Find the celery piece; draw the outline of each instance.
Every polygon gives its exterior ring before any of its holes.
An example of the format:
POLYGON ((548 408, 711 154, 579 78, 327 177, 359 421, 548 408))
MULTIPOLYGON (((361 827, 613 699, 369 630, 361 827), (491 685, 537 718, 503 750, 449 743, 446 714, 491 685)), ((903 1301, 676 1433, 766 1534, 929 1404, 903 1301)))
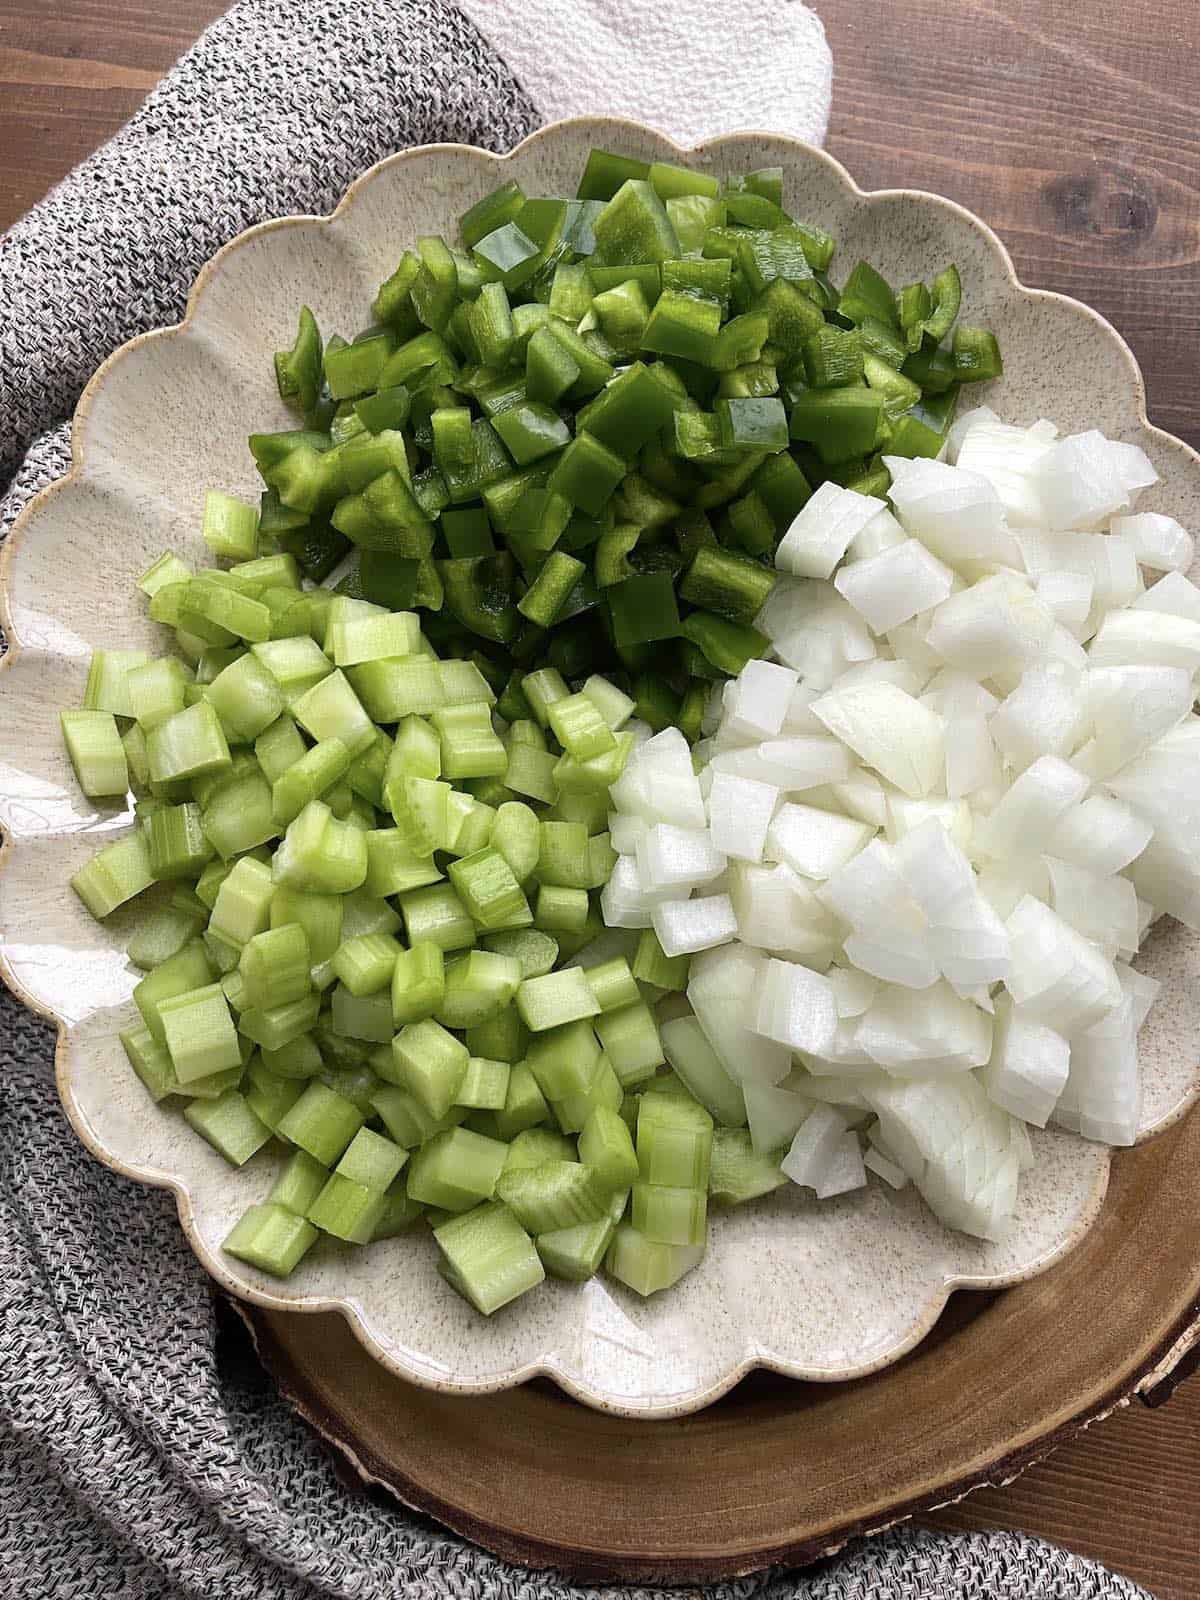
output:
POLYGON ((273 815, 271 787, 260 771, 249 770, 220 788, 203 808, 203 827, 209 841, 225 860, 265 844, 278 836, 280 830, 273 815))
POLYGON ((174 583, 185 582, 193 576, 192 569, 180 558, 172 552, 166 552, 154 562, 137 580, 137 587, 148 597, 152 597, 161 588, 174 583))
POLYGON ((522 1019, 533 1033, 539 1033, 599 1014, 601 1009, 592 992, 584 973, 578 969, 564 969, 536 978, 524 980, 517 991, 516 1002, 522 1019))
POLYGON ((553 1102, 553 1113, 563 1133, 580 1133, 597 1107, 618 1111, 623 1098, 622 1087, 606 1055, 601 1054, 595 1066, 591 1080, 584 1091, 567 1095, 553 1102))
POLYGON ((708 1186, 710 1198, 719 1204, 736 1205, 758 1198, 784 1185, 788 1180, 775 1161, 755 1151, 749 1132, 742 1128, 718 1127, 714 1131, 708 1186))
POLYGON ((124 796, 129 786, 128 764, 115 717, 111 712, 98 710, 78 710, 60 712, 60 722, 67 751, 81 789, 90 798, 124 796))
POLYGON ((362 885, 367 875, 367 853, 364 832, 350 824, 337 821, 326 804, 313 800, 289 825, 271 866, 275 884, 314 893, 346 893, 362 885))
POLYGON ((416 941, 409 950, 400 951, 395 960, 392 973, 391 1003, 393 1020, 397 1026, 420 1021, 431 1016, 441 1006, 445 985, 444 955, 440 946, 430 941, 416 941))
POLYGON ((308 939, 310 958, 313 963, 329 960, 341 941, 343 918, 343 897, 338 895, 310 893, 287 887, 274 887, 270 900, 269 923, 273 929, 295 923, 303 928, 308 939))
POLYGON ((436 883, 443 875, 431 856, 415 855, 402 835, 394 828, 368 831, 365 835, 367 854, 367 872, 363 888, 376 897, 403 894, 407 891, 436 883))
POLYGON ((642 1000, 642 991, 638 987, 624 955, 614 955, 612 962, 601 962, 587 968, 587 981, 602 1011, 616 1011, 622 1006, 635 1005, 642 1000))
POLYGON ((431 1017, 422 1021, 406 1024, 392 1040, 392 1050, 398 1081, 413 1094, 428 1113, 435 1118, 443 1116, 455 1101, 463 1079, 469 1057, 467 1047, 431 1017))
POLYGON ((382 1192, 368 1188, 335 1171, 331 1175, 307 1212, 308 1221, 322 1231, 350 1243, 363 1244, 369 1242, 384 1211, 385 1198, 382 1192))
POLYGON ((160 1045, 166 1048, 166 1034, 158 1009, 165 1000, 206 986, 212 982, 213 972, 203 944, 198 940, 192 940, 173 956, 163 962, 134 986, 133 996, 145 1024, 160 1045))
POLYGON ((350 1101, 318 1081, 309 1083, 297 1101, 281 1120, 278 1130, 281 1136, 305 1151, 324 1167, 331 1167, 341 1156, 365 1120, 363 1113, 350 1101))
POLYGON ((549 1108, 532 1072, 525 1062, 517 1062, 512 1065, 507 1088, 504 1106, 496 1111, 496 1126, 498 1135, 503 1139, 514 1139, 547 1119, 549 1108))
POLYGON ((589 912, 589 900, 587 889, 562 888, 544 884, 539 887, 534 909, 534 921, 539 930, 577 932, 585 926, 589 912))
POLYGON ((249 1107, 271 1131, 275 1132, 281 1119, 300 1097, 304 1087, 299 1081, 280 1077, 269 1071, 262 1062, 261 1057, 255 1056, 245 1070, 244 1094, 249 1107))
POLYGON ((570 1163, 576 1160, 575 1146, 569 1138, 548 1128, 532 1127, 518 1133, 509 1144, 504 1165, 504 1172, 537 1168, 547 1163, 570 1163))
POLYGON ((549 724, 556 737, 567 752, 581 762, 613 750, 616 742, 612 729, 592 698, 581 692, 555 700, 547 708, 549 724))
POLYGON ((555 779, 556 761, 551 754, 526 745, 510 743, 507 764, 503 777, 505 786, 516 793, 548 804, 553 802, 558 794, 555 779))
POLYGON ((585 1093, 593 1081, 601 1051, 590 1022, 580 1019, 538 1034, 530 1040, 526 1061, 543 1095, 550 1101, 561 1101, 569 1095, 585 1093))
POLYGON ((607 832, 609 813, 609 797, 605 791, 562 791, 553 809, 553 820, 581 823, 585 828, 590 839, 607 832))
POLYGON ((408 1193, 413 1199, 449 1211, 460 1212, 492 1198, 505 1161, 508 1146, 460 1127, 456 1127, 432 1136, 411 1158, 407 1181, 408 1193))
POLYGON ((484 1315, 489 1315, 543 1281, 545 1273, 533 1242, 508 1209, 500 1204, 486 1204, 453 1218, 435 1229, 434 1236, 445 1258, 443 1270, 448 1282, 484 1315))
POLYGON ((257 507, 249 505, 234 496, 215 489, 208 489, 205 494, 202 528, 202 536, 216 557, 230 561, 245 562, 251 561, 257 552, 259 513, 257 507))
MULTIPOLYGON (((700 1188, 707 1184, 713 1139, 713 1119, 709 1112, 692 1099, 672 1094, 643 1094, 638 1112, 637 1133, 637 1151, 642 1181, 647 1185, 671 1188, 700 1188)), ((668 1240, 662 1242, 688 1242, 668 1240)))
POLYGON ((232 1088, 214 1100, 192 1100, 183 1111, 188 1123, 232 1165, 241 1166, 271 1138, 271 1130, 255 1113, 239 1090, 232 1088))
POLYGON ((743 1127, 746 1122, 746 1106, 741 1086, 728 1074, 696 1018, 682 1015, 662 1025, 661 1038, 663 1049, 676 1074, 696 1099, 710 1111, 716 1121, 729 1127, 743 1127))
POLYGON ((126 838, 97 852, 70 880, 72 888, 94 917, 102 919, 130 899, 135 897, 151 884, 153 876, 146 839, 142 831, 138 830, 126 838))
POLYGON ((373 1043, 388 1043, 393 1033, 391 998, 386 988, 371 995, 356 996, 340 982, 333 990, 331 1009, 332 1028, 335 1034, 373 1043))
POLYGON ((553 1276, 570 1281, 584 1282, 597 1272, 610 1246, 627 1201, 629 1191, 620 1191, 612 1196, 608 1214, 598 1221, 545 1232, 536 1237, 535 1244, 546 1271, 553 1276))
POLYGON ((217 712, 227 733, 246 741, 253 741, 280 716, 284 709, 284 697, 278 682, 254 654, 247 653, 222 670, 209 686, 206 698, 217 712))
POLYGON ((510 1208, 524 1227, 534 1234, 596 1221, 607 1215, 611 1191, 595 1171, 576 1161, 549 1161, 536 1166, 505 1169, 496 1185, 496 1196, 510 1208))
POLYGON ((511 1069, 507 1062, 471 1056, 456 1098, 458 1104, 472 1109, 503 1110, 506 1102, 511 1069))
POLYGON ((529 1040, 529 1035, 514 1006, 509 1003, 481 1022, 469 1026, 466 1030, 465 1041, 471 1054, 504 1061, 510 1064, 523 1060, 529 1040))
POLYGON ((243 1010, 239 1018, 238 1027, 244 1039, 252 1040, 266 1050, 277 1051, 311 1030, 316 1023, 320 1007, 320 996, 315 992, 288 1003, 264 1009, 250 1008, 243 1010))
POLYGON ((493 729, 490 708, 482 703, 445 707, 433 713, 431 718, 440 738, 443 776, 456 780, 471 778, 502 776, 506 770, 508 757, 504 746, 493 729))
POLYGON ((536 815, 527 805, 518 801, 507 801, 497 809, 489 843, 507 862, 518 884, 526 882, 537 866, 541 843, 540 825, 536 815))
POLYGON ((226 998, 218 984, 211 984, 159 1000, 157 1009, 176 1076, 185 1090, 188 1081, 240 1065, 241 1060, 236 1031, 226 998))
POLYGON ((482 939, 482 946, 499 954, 513 957, 520 963, 522 979, 543 976, 552 970, 559 955, 558 941, 548 933, 536 928, 522 928, 487 934, 482 939))
POLYGON ((475 942, 476 935, 475 924, 452 885, 440 883, 399 895, 399 903, 410 945, 425 941, 435 943, 447 952, 471 947, 475 942))
POLYGON ((641 931, 632 969, 635 979, 641 983, 645 983, 664 990, 681 991, 686 989, 691 956, 666 957, 654 929, 647 928, 641 931))
POLYGON ((311 987, 310 972, 311 959, 307 935, 302 925, 294 923, 265 930, 251 937, 242 949, 239 965, 247 1007, 260 1010, 291 1004, 307 995, 311 987))
POLYGON ((353 996, 358 997, 372 995, 390 985, 401 949, 397 940, 388 934, 365 934, 344 940, 332 957, 332 972, 353 996))
POLYGON ((634 745, 633 734, 626 730, 616 736, 614 750, 583 763, 566 754, 559 758, 553 769, 553 783, 558 794, 601 791, 605 792, 620 777, 634 745))
POLYGON ((149 971, 178 952, 196 934, 207 918, 207 910, 197 901, 195 910, 168 904, 142 922, 127 946, 126 953, 131 963, 145 971, 149 971))
POLYGON ((216 710, 203 700, 168 717, 147 733, 147 756, 151 783, 174 783, 198 778, 227 769, 231 762, 228 744, 216 710))
POLYGON ((131 1066, 156 1103, 177 1091, 178 1084, 166 1046, 159 1043, 146 1026, 121 1031, 119 1036, 131 1066))
POLYGON ((259 643, 252 646, 252 654, 273 676, 289 706, 334 672, 333 665, 313 638, 304 634, 259 643))
POLYGON ((581 691, 594 705, 612 732, 618 732, 633 714, 635 701, 603 676, 593 674, 585 682, 581 691))
POLYGON ((386 795, 398 833, 406 847, 413 855, 427 858, 444 846, 447 832, 450 785, 439 781, 405 775, 386 784, 386 795))
POLYGON ((707 1189, 664 1186, 640 1181, 633 1184, 631 1196, 631 1218, 634 1228, 651 1242, 679 1246, 702 1246, 705 1240, 707 1200, 707 1189))
POLYGON ((377 1086, 370 1095, 370 1108, 379 1116, 392 1139, 403 1148, 410 1150, 424 1143, 436 1134, 458 1124, 466 1115, 466 1108, 452 1106, 442 1118, 433 1118, 408 1091, 389 1082, 377 1086))
POLYGON ((280 1205, 298 1216, 303 1217, 329 1178, 328 1170, 304 1150, 294 1149, 283 1164, 267 1197, 267 1204, 280 1205))
POLYGON ((338 669, 291 702, 290 709, 295 719, 317 741, 339 738, 352 756, 357 755, 373 742, 375 731, 372 721, 345 675, 338 669))
POLYGON ((520 964, 513 958, 474 948, 446 969, 443 997, 436 1011, 437 1020, 445 1027, 462 1030, 483 1022, 510 1004, 522 979, 520 964))
POLYGON ((388 1189, 408 1160, 407 1151, 396 1143, 364 1126, 356 1135, 335 1167, 336 1173, 370 1190, 382 1193, 388 1189))
POLYGON ((623 1086, 627 1088, 651 1076, 665 1060, 657 1023, 648 1006, 640 1000, 603 1013, 595 1025, 597 1036, 623 1086))
POLYGON ((287 1277, 317 1238, 317 1228, 282 1205, 269 1203, 250 1206, 224 1240, 223 1249, 228 1253, 274 1276, 287 1277))
POLYGON ((210 931, 221 935, 239 947, 269 926, 271 902, 276 889, 271 869, 249 855, 239 859, 220 884, 213 904, 210 931))
POLYGON ((297 1036, 278 1049, 265 1048, 261 1051, 264 1065, 278 1076, 299 1079, 311 1078, 322 1071, 324 1063, 318 1045, 310 1032, 297 1036))
POLYGON ((128 675, 134 669, 146 665, 150 658, 144 651, 96 650, 92 654, 82 707, 87 710, 108 712, 119 716, 130 717, 134 715, 128 691, 128 675))
POLYGON ((273 820, 282 828, 291 823, 311 802, 322 798, 347 772, 351 763, 350 752, 340 738, 332 737, 313 745, 276 777, 272 784, 271 801, 273 820))
POLYGON ((629 1223, 620 1223, 617 1228, 604 1263, 606 1272, 644 1297, 670 1287, 697 1265, 703 1257, 703 1246, 675 1246, 650 1241, 629 1223))
POLYGON ((541 824, 539 856, 535 872, 540 883, 566 888, 588 888, 588 833, 585 823, 545 820, 541 824))
POLYGON ((589 1115, 579 1135, 578 1147, 580 1160, 595 1170, 603 1182, 613 1189, 627 1188, 639 1177, 640 1167, 629 1128, 617 1111, 605 1106, 597 1106, 589 1115))
POLYGON ((448 864, 447 873, 462 903, 476 926, 487 933, 526 926, 533 920, 527 900, 507 860, 499 850, 488 847, 448 864))

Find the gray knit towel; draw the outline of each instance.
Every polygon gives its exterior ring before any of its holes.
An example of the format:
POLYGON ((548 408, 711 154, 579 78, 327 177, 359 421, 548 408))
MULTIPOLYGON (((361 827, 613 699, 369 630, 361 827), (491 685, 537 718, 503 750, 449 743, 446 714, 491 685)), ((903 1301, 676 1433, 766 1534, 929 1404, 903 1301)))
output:
MULTIPOLYGON (((488 1600, 583 1595, 557 1576, 516 1570, 390 1503, 346 1490, 320 1446, 279 1399, 237 1336, 218 1338, 208 1284, 181 1237, 170 1197, 118 1178, 82 1152, 59 1109, 52 1081, 53 1030, 0 994, 0 1595, 6 1600, 316 1600, 381 1600, 401 1596, 488 1600)), ((204 36, 124 131, 0 241, 0 491, 0 539, 30 496, 69 465, 66 416, 97 362, 134 332, 176 319, 200 264, 237 231, 268 216, 329 210, 355 175, 394 148, 443 139, 506 149, 564 104, 563 59, 534 54, 529 30, 515 24, 511 51, 498 21, 527 9, 513 0, 462 0, 490 40, 446 0, 244 0, 204 36)), ((815 1573, 766 1575, 714 1588, 714 1600, 800 1595, 815 1600, 1039 1600, 1145 1596, 1136 1585, 1052 1547, 1008 1533, 947 1539, 909 1528, 863 1545, 815 1573)), ((802 53, 799 70, 777 76, 772 125, 823 135, 828 65, 819 25, 793 0, 774 0, 779 38, 802 53), (788 122, 786 96, 807 87, 788 122)), ((554 0, 557 18, 578 6, 583 36, 599 40, 613 16, 628 30, 642 0, 554 0)), ((656 114, 650 101, 646 117, 687 136, 696 109, 656 114)), ((724 12, 762 18, 757 0, 722 1, 724 12)), ((612 1588, 610 1600, 649 1600, 650 1591, 612 1588)), ((613 102, 636 113, 641 104, 625 84, 613 102)), ((641 86, 642 100, 663 90, 652 69, 641 86)))

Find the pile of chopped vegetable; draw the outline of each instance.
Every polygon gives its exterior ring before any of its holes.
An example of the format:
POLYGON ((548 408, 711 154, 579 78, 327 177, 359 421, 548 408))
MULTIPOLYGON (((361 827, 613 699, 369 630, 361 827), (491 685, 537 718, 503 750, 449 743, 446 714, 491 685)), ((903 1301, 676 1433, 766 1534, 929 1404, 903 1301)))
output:
MULTIPOLYGON (((664 844, 675 912, 657 907, 637 933, 604 932, 599 907, 651 892, 629 878, 633 833, 609 840, 609 788, 621 800, 665 737, 682 776, 713 690, 729 683, 739 719, 717 737, 740 749, 772 656, 811 649, 832 683, 846 663, 820 604, 791 581, 796 545, 846 550, 824 507, 870 505, 944 450, 960 384, 999 375, 1001 357, 989 331, 955 325, 962 291, 953 265, 896 291, 865 261, 834 286, 832 237, 784 211, 779 169, 728 179, 593 151, 576 199, 530 198, 508 181, 461 217, 459 244, 422 237, 377 292, 370 325, 349 343, 302 312, 295 344, 275 357, 277 386, 302 425, 249 439, 265 487, 258 507, 216 489, 205 498, 203 533, 217 563, 198 572, 169 552, 140 578, 152 618, 173 631, 176 654, 97 650, 82 710, 63 713, 65 743, 85 794, 134 798, 138 826, 76 873, 74 889, 98 918, 160 884, 130 944, 141 1024, 121 1035, 132 1065, 155 1100, 181 1101, 189 1124, 235 1166, 269 1146, 286 1157, 225 1248, 269 1273, 289 1274, 322 1233, 360 1245, 428 1220, 449 1282, 487 1314, 550 1274, 582 1280, 600 1267, 644 1295, 673 1283, 702 1257, 708 1198, 732 1204, 766 1193, 799 1170, 743 1085, 733 1078, 697 976, 741 981, 733 949, 696 965, 692 1016, 655 1017, 664 996, 680 1011, 701 907, 664 844)), ((731 839, 752 818, 688 810, 706 878, 726 873, 731 839)), ((910 565, 934 593, 945 550, 910 565)))
POLYGON ((984 1239, 1002 1239, 1015 1208, 1020 1171, 1036 1159, 1027 1129, 1053 1122, 1104 1144, 1132 1144, 1140 1124, 1139 1031, 1161 985, 1130 965, 1150 925, 1164 912, 1200 929, 1200 719, 1192 712, 1200 660, 1200 591, 1182 575, 1194 560, 1193 538, 1168 515, 1129 512, 1157 475, 1141 449, 1091 432, 1060 439, 1049 422, 1016 429, 981 407, 953 425, 944 462, 886 458, 892 502, 826 484, 798 515, 775 554, 782 577, 758 617, 775 660, 755 660, 713 694, 695 750, 672 728, 641 744, 612 789, 611 844, 620 853, 601 902, 610 926, 654 929, 667 959, 692 957, 687 993, 693 1014, 662 1029, 675 1074, 720 1121, 748 1122, 752 1149, 822 1198, 863 1187, 868 1168, 897 1189, 912 1181, 943 1222, 984 1239))

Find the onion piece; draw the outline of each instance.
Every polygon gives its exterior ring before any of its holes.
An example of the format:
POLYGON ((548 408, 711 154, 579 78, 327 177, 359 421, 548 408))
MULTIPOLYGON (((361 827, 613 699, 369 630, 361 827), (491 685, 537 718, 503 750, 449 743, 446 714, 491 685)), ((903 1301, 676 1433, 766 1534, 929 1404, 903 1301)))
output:
POLYGON ((944 721, 920 702, 888 682, 864 684, 826 694, 813 704, 814 714, 866 764, 912 797, 922 797, 938 784, 945 766, 944 721))
POLYGON ((780 1163, 782 1171, 796 1184, 819 1189, 832 1169, 841 1139, 848 1132, 846 1120, 830 1107, 818 1104, 809 1113, 799 1128, 784 1159, 780 1163))
POLYGON ((980 680, 1002 671, 1020 673, 1041 654, 1056 627, 1054 617, 1027 582, 1013 574, 999 574, 983 579, 942 602, 932 614, 927 637, 929 646, 951 665, 980 680))
POLYGON ((1018 905, 1007 921, 1012 950, 1011 971, 1004 982, 1015 1003, 1023 1007, 1032 1020, 1040 1021, 1071 1039, 1121 1002, 1121 987, 1112 963, 1099 950, 1046 905, 1028 894, 1018 905))
POLYGON ((785 863, 803 877, 823 881, 866 845, 875 831, 869 824, 807 805, 786 802, 779 809, 769 827, 765 853, 769 860, 785 863))
POLYGON ((936 606, 950 594, 954 577, 953 571, 938 559, 916 539, 909 539, 874 556, 843 567, 834 579, 836 589, 864 618, 874 633, 881 634, 936 606))
POLYGON ((885 502, 826 481, 815 492, 794 519, 776 550, 775 561, 778 568, 795 576, 828 579, 852 540, 878 513, 887 509, 885 502))
POLYGON ((1193 538, 1174 518, 1158 513, 1141 513, 1130 516, 1114 518, 1110 532, 1129 540, 1141 565, 1163 572, 1187 572, 1196 557, 1193 538))
POLYGON ((664 953, 669 958, 703 951, 728 942, 737 936, 738 926, 729 894, 716 894, 685 900, 667 900, 657 903, 652 909, 652 923, 664 953))
POLYGON ((825 978, 801 965, 773 959, 768 964, 759 994, 755 1025, 755 1031, 796 1051, 805 1051, 819 1056, 832 1044, 838 1021, 834 992, 825 978))
POLYGON ((997 1006, 991 1059, 978 1075, 991 1100, 1025 1122, 1044 1128, 1057 1104, 1068 1076, 1071 1046, 1063 1036, 1040 1022, 1033 1021, 1005 995, 997 1006))

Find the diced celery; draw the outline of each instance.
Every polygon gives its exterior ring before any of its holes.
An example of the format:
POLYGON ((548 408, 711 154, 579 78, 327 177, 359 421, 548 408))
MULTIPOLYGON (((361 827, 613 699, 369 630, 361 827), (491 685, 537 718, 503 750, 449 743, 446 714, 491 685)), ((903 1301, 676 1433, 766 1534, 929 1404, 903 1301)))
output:
POLYGON ((699 1246, 676 1246, 650 1241, 629 1223, 620 1223, 617 1228, 604 1263, 606 1271, 613 1277, 644 1297, 670 1287, 699 1263, 703 1256, 703 1248, 699 1246))
POLYGON ((60 712, 60 720, 65 744, 80 787, 89 798, 124 796, 130 786, 126 754, 114 714, 99 709, 60 712))
POLYGON ((568 968, 536 978, 524 980, 517 991, 516 1002, 522 1018, 532 1032, 539 1033, 599 1014, 601 1009, 582 970, 568 968))
POLYGON ((290 1275, 317 1237, 317 1228, 281 1204, 267 1203, 250 1206, 223 1242, 223 1249, 228 1253, 274 1276, 283 1277, 290 1275))
POLYGON ((489 1315, 544 1280, 545 1272, 532 1240, 509 1210, 501 1204, 485 1204, 443 1223, 433 1234, 446 1260, 443 1270, 448 1282, 484 1315, 489 1315))
POLYGON ((210 1143, 231 1165, 241 1166, 271 1138, 271 1130, 255 1113, 238 1089, 230 1089, 214 1100, 193 1100, 185 1107, 184 1115, 190 1126, 210 1143))
POLYGON ((411 1158, 407 1179, 408 1192, 413 1199, 448 1211, 464 1211, 493 1196, 504 1165, 508 1146, 460 1127, 433 1135, 411 1158))

